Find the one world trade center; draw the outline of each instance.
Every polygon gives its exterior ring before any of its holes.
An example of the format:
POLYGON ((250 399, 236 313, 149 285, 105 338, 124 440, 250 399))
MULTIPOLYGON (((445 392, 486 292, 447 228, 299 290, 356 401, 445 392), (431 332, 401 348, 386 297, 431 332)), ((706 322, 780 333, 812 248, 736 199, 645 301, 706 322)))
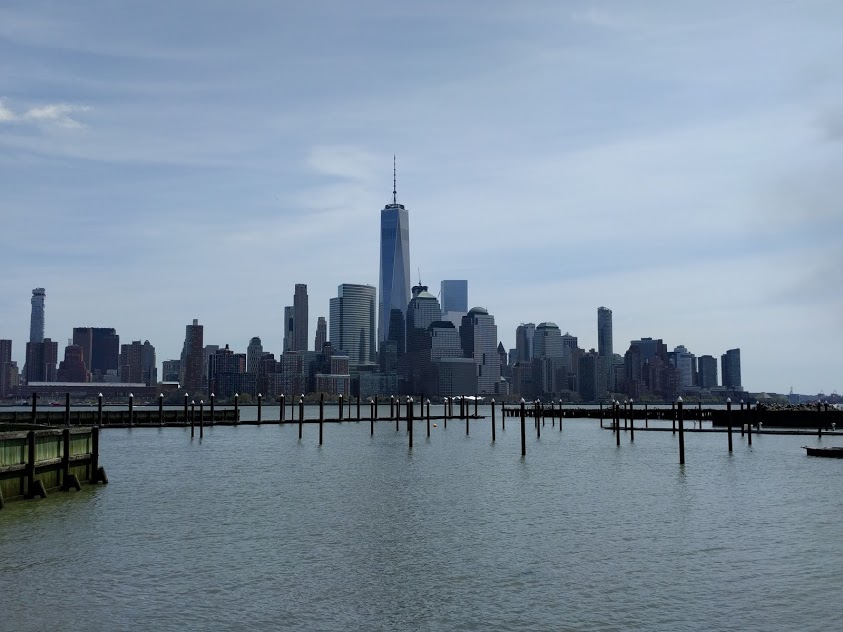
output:
POLYGON ((404 325, 407 307, 410 297, 409 215, 403 204, 397 203, 395 172, 394 165, 393 192, 393 201, 381 210, 380 265, 379 291, 378 332, 379 348, 386 341, 395 341, 400 354, 404 348, 404 325))

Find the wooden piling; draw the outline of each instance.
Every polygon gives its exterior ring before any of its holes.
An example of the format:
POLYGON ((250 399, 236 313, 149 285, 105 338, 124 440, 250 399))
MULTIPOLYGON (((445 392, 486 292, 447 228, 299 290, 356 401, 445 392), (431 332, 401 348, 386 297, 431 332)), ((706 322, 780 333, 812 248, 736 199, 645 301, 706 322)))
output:
POLYGON ((319 444, 321 447, 323 440, 323 433, 324 411, 324 393, 320 393, 319 410, 319 444))
POLYGON ((491 401, 491 415, 492 437, 493 443, 496 439, 496 433, 495 410, 495 401, 493 398, 491 401))
POLYGON ((745 436, 744 435, 744 404, 743 400, 740 400, 741 424, 740 422, 741 433, 741 437, 745 436))
POLYGON ((360 402, 360 396, 358 395, 356 399, 356 415, 357 421, 360 421, 361 417, 360 402))
POLYGON ((630 423, 630 441, 634 443, 634 400, 630 399, 629 403, 630 423))
POLYGON ((338 421, 342 422, 343 418, 343 395, 339 393, 338 400, 338 421))
POLYGON ((235 425, 239 425, 239 394, 235 393, 234 397, 235 417, 235 425))
POLYGON ((279 403, 279 423, 283 424, 285 421, 285 395, 281 393, 279 403))
POLYGON ((195 401, 191 399, 190 408, 190 418, 191 438, 194 438, 195 432, 195 401))
POLYGON ((445 397, 443 403, 443 429, 447 429, 447 425, 449 405, 449 398, 445 397))
POLYGON ((409 439, 409 449, 413 449, 413 413, 414 415, 413 399, 408 397, 407 404, 407 424, 409 439))
POLYGON ((522 457, 526 456, 526 435, 525 418, 526 416, 525 401, 522 397, 520 404, 520 415, 521 437, 521 451, 522 457))
POLYGON ((370 407, 370 435, 374 435, 375 408, 375 404, 372 398, 369 399, 370 407))
MULTIPOLYGON (((747 433, 748 445, 751 446, 752 444, 752 409, 751 404, 747 401, 747 417, 748 421, 747 428, 747 433)), ((756 405, 756 411, 757 409, 757 403, 756 405)))
POLYGON ((378 394, 375 394, 374 401, 374 416, 376 420, 378 417, 378 394))
MULTIPOLYGON (((188 393, 185 393, 184 398, 184 421, 185 423, 189 422, 188 406, 189 402, 189 397, 188 393)), ((235 395, 235 407, 237 400, 237 395, 235 395)))
POLYGON ((204 400, 200 400, 199 417, 200 440, 204 435, 204 400))
POLYGON ((257 423, 260 424, 262 423, 262 394, 258 393, 257 398, 257 423))
POLYGON ((505 420, 506 418, 504 406, 504 402, 502 400, 501 405, 501 411, 502 427, 502 431, 505 431, 505 420))
POLYGON ((128 405, 129 427, 133 426, 133 419, 134 415, 133 410, 133 401, 134 397, 131 392, 128 399, 128 405))
POLYGON ((461 407, 461 411, 464 415, 466 427, 466 436, 470 435, 469 434, 469 415, 467 402, 465 401, 465 397, 462 397, 460 402, 465 404, 461 407))
POLYGON ((65 404, 64 425, 69 428, 70 422, 70 393, 66 391, 65 404))
POLYGON ((728 452, 733 453, 732 423, 732 412, 731 399, 727 397, 726 405, 727 403, 727 423, 728 445, 728 452))
POLYGON ((300 441, 302 438, 302 433, 303 421, 304 411, 303 396, 299 400, 299 416, 298 437, 300 441))
POLYGON ((685 464, 684 428, 683 419, 683 404, 681 396, 677 401, 678 424, 679 434, 679 456, 680 466, 685 464))
POLYGON ((648 421, 649 417, 648 410, 648 404, 645 404, 644 412, 645 428, 648 428, 648 421))
POLYGON ((163 403, 164 397, 163 393, 160 393, 158 399, 158 425, 163 427, 163 403))
POLYGON ((478 414, 478 412, 479 395, 475 394, 474 407, 474 416, 476 417, 480 416, 478 414))
POLYGON ((102 393, 98 393, 98 404, 97 419, 97 423, 98 427, 102 427, 103 421, 103 397, 102 393))
MULTIPOLYGON (((818 417, 818 436, 821 437, 822 435, 822 418, 819 414, 818 417)), ((821 405, 819 401, 817 403, 817 412, 819 413, 821 409, 821 405)))
POLYGON ((211 392, 210 397, 210 419, 209 424, 212 425, 215 423, 215 394, 211 392))
POLYGON ((535 407, 536 428, 537 434, 537 439, 540 439, 541 429, 541 424, 539 419, 542 415, 541 414, 541 410, 542 404, 540 400, 536 400, 535 407))
POLYGON ((426 401, 426 410, 427 432, 427 437, 430 437, 430 402, 429 397, 426 401))

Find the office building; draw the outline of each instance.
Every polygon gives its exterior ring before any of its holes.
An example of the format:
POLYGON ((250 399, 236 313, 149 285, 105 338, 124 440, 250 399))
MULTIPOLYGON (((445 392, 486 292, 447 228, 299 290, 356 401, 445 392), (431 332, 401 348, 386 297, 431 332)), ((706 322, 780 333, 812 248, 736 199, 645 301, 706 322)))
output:
POLYGON ((425 386, 431 383, 432 370, 431 349, 431 334, 429 329, 432 324, 441 320, 442 316, 439 303, 435 296, 429 293, 427 286, 417 285, 412 288, 413 297, 408 304, 406 319, 406 335, 407 347, 406 360, 404 364, 405 386, 406 392, 410 394, 420 394, 426 391, 425 386))
POLYGON ((349 357, 349 361, 352 366, 376 362, 375 320, 376 316, 376 290, 373 286, 357 284, 340 284, 338 288, 338 296, 330 299, 329 327, 331 344, 334 349, 349 357))
POLYGON ((42 342, 29 342, 26 346, 26 353, 25 376, 27 384, 35 382, 55 382, 57 378, 58 346, 58 342, 54 342, 49 338, 44 338, 42 342))
POLYGON ((11 388, 12 358, 12 340, 0 339, 0 399, 9 396, 12 392, 11 388))
POLYGON ((148 340, 142 343, 138 340, 121 346, 120 363, 120 382, 137 384, 142 383, 148 386, 154 386, 157 382, 156 354, 154 346, 150 344, 148 340))
POLYGON ((120 369, 120 351, 119 336, 114 328, 88 327, 74 327, 73 332, 73 344, 81 347, 86 368, 90 375, 92 381, 104 381, 110 372, 115 373, 120 369))
POLYGON ((462 318, 468 311, 468 280, 443 280, 440 284, 440 297, 442 313, 442 320, 449 320, 459 327, 462 318))
POLYGON ((261 340, 259 337, 252 337, 247 347, 246 358, 246 371, 257 376, 259 373, 260 363, 264 353, 261 340))
POLYGON ((464 357, 473 359, 476 367, 477 387, 477 393, 484 395, 496 394, 500 380, 500 360, 497 349, 498 342, 497 333, 494 317, 481 307, 474 307, 463 317, 460 329, 460 338, 464 357))
POLYGON ((293 315, 293 334, 292 338, 293 346, 291 350, 300 351, 308 351, 308 317, 309 319, 307 285, 305 284, 295 284, 294 294, 293 315))
POLYGON ((560 358, 564 356, 564 346, 560 329, 555 323, 549 322, 542 322, 535 328, 532 340, 532 359, 547 357, 560 358))
POLYGON ((314 349, 314 352, 321 353, 324 345, 328 340, 327 327, 327 322, 324 316, 319 316, 317 320, 314 349))
POLYGON ((521 323, 516 330, 516 362, 528 362, 532 360, 533 356, 533 343, 536 327, 534 323, 521 323))
POLYGON ((283 347, 283 352, 293 351, 294 344, 294 329, 295 327, 294 306, 284 306, 284 324, 283 347))
POLYGON ((680 378, 680 387, 691 387, 696 385, 697 360, 694 354, 689 352, 683 345, 675 346, 674 351, 669 353, 669 362, 679 370, 680 378))
POLYGON ((186 333, 181 358, 181 386, 190 392, 203 389, 203 366, 204 362, 203 339, 203 325, 198 324, 198 319, 193 319, 192 324, 186 326, 186 333))
MULTIPOLYGON (((410 262, 409 217, 408 212, 402 204, 397 203, 397 196, 394 173, 393 199, 391 204, 387 204, 381 212, 379 293, 377 322, 378 334, 377 340, 379 346, 390 340, 395 340, 396 336, 390 336, 390 330, 393 323, 404 322, 406 311, 410 298, 410 262), (392 316, 395 311, 399 312, 399 317, 392 316)), ((331 342, 335 344, 332 331, 331 342)))
POLYGON ((742 390, 740 348, 729 349, 725 354, 721 355, 721 364, 722 386, 729 390, 734 390, 738 391, 742 390))
POLYGON ((597 313, 598 343, 598 355, 602 357, 607 357, 611 358, 613 354, 612 314, 612 310, 605 307, 599 307, 597 313))
POLYGON ((718 386, 718 376, 717 359, 710 355, 703 355, 698 358, 698 383, 701 389, 710 389, 718 386))
POLYGON ((162 382, 168 383, 179 382, 180 378, 181 368, 180 370, 181 361, 176 359, 172 359, 170 360, 164 360, 162 364, 162 382))

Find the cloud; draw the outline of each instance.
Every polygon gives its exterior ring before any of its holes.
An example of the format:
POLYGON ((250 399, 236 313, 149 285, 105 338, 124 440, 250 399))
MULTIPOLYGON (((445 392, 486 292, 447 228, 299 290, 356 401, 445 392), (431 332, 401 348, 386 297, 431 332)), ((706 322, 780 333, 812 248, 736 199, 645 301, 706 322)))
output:
POLYGON ((71 117, 70 114, 89 111, 90 107, 86 106, 74 105, 59 103, 34 107, 27 110, 23 117, 24 119, 31 120, 38 122, 54 124, 69 129, 78 129, 84 127, 81 122, 71 117))
POLYGON ((0 122, 8 122, 15 121, 17 118, 16 114, 6 106, 3 99, 0 99, 0 122))

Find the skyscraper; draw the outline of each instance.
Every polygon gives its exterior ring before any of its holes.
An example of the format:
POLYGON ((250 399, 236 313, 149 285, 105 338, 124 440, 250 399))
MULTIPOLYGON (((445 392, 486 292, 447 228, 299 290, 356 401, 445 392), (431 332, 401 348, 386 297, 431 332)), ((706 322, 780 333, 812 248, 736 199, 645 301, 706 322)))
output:
POLYGON ((308 351, 308 297, 306 284, 295 284, 293 311, 293 350, 298 351, 308 351))
POLYGON ((285 306, 284 311, 284 326, 283 349, 284 352, 292 351, 294 346, 294 306, 285 306))
POLYGON ((409 213, 402 204, 398 204, 394 169, 393 201, 381 210, 380 263, 378 317, 378 343, 382 344, 390 339, 391 318, 393 310, 400 311, 400 322, 404 321, 410 297, 409 213))
POLYGON ((536 327, 534 323, 521 323, 516 330, 516 362, 527 362, 533 359, 533 342, 536 327))
POLYGON ((417 285, 412 288, 413 297, 408 304, 406 320, 406 340, 405 385, 408 393, 422 393, 432 380, 431 341, 431 333, 428 329, 433 323, 441 320, 441 311, 439 303, 435 296, 429 293, 427 286, 417 285))
POLYGON ((721 355, 721 363, 722 385, 724 388, 734 390, 742 390, 740 348, 728 350, 725 354, 721 355))
POLYGON ((31 307, 30 340, 31 343, 40 343, 44 341, 45 327, 45 288, 36 288, 32 290, 31 307))
POLYGON ((58 344, 49 338, 44 338, 42 342, 31 342, 26 344, 26 362, 25 366, 26 378, 27 383, 40 382, 51 382, 56 381, 57 373, 56 367, 58 360, 58 344))
POLYGON ((443 320, 449 320, 457 326, 461 323, 461 318, 468 312, 468 297, 467 280, 442 280, 440 286, 440 297, 442 309, 442 316, 443 320))
POLYGON ((0 397, 5 397, 11 393, 12 340, 0 339, 0 397))
POLYGON ((88 327, 74 327, 73 332, 73 344, 81 347, 84 361, 87 370, 91 375, 92 381, 100 381, 111 371, 117 372, 120 364, 119 357, 120 352, 119 337, 114 328, 88 327))
POLYGON ((718 378, 717 359, 710 355, 703 355, 698 358, 698 380, 700 388, 707 389, 718 386, 718 378))
POLYGON ((494 321, 494 317, 481 307, 474 307, 463 317, 460 329, 460 336, 464 357, 473 359, 476 365, 477 385, 478 394, 496 394, 500 380, 500 360, 497 349, 497 328, 494 321))
POLYGON ((598 356, 605 357, 611 358, 613 354, 612 314, 612 310, 605 307, 599 307, 597 311, 598 345, 598 356))
POLYGON ((376 359, 375 321, 376 299, 376 288, 370 285, 350 284, 340 284, 338 288, 338 296, 330 299, 330 342, 334 349, 339 350, 349 357, 350 364, 355 365, 375 363, 376 359))
POLYGON ((203 326, 198 323, 198 319, 193 319, 192 324, 186 326, 185 339, 181 356, 181 386, 189 391, 196 391, 203 387, 202 379, 203 375, 204 354, 203 347, 203 326))
POLYGON ((547 357, 563 357, 564 353, 564 346, 560 329, 555 323, 549 322, 543 322, 536 327, 533 339, 533 351, 532 355, 533 359, 547 357))
POLYGON ((327 323, 325 317, 319 315, 317 322, 315 341, 315 350, 317 353, 321 353, 323 347, 327 340, 327 323))
POLYGON ((246 358, 246 366, 245 371, 252 374, 257 375, 259 374, 259 366, 263 353, 263 349, 261 339, 258 337, 252 337, 247 347, 246 358))

